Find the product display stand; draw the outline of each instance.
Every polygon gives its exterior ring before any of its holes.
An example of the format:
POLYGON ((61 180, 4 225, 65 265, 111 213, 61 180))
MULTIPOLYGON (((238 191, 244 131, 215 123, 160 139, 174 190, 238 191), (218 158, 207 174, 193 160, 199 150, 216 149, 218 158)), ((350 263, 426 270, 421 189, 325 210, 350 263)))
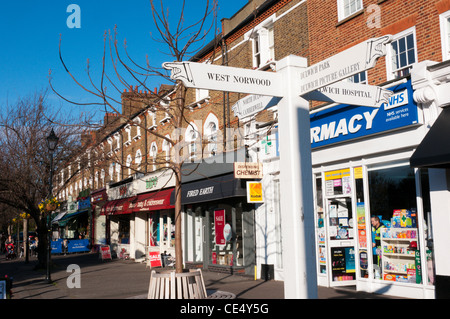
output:
POLYGON ((417 236, 417 228, 383 228, 381 231, 381 241, 382 267, 383 280, 403 282, 409 282, 416 283, 415 249, 411 247, 418 247, 417 244, 418 239, 417 236), (416 244, 411 244, 413 242, 416 244))

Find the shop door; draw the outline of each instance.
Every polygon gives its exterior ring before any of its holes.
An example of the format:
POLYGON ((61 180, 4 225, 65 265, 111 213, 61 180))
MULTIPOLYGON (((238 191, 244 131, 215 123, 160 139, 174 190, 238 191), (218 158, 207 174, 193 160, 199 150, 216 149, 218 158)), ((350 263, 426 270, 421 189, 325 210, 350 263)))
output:
POLYGON ((327 223, 328 251, 329 260, 328 269, 330 286, 343 286, 356 284, 355 243, 354 227, 353 229, 354 220, 352 192, 353 186, 350 169, 344 169, 325 173, 325 196, 327 223))

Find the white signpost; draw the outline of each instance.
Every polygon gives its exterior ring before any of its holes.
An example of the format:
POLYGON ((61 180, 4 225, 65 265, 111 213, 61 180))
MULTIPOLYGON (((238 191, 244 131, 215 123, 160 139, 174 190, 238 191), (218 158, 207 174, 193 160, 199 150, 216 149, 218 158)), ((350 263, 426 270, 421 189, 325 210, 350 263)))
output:
MULTIPOLYGON (((307 59, 291 55, 277 62, 277 73, 266 72, 189 62, 163 63, 164 68, 172 70, 171 79, 180 80, 188 87, 282 97, 278 110, 280 149, 280 173, 282 228, 284 283, 285 299, 298 298, 317 298, 317 280, 312 173, 309 108, 309 102, 301 97, 308 93, 323 88, 348 77, 373 67, 378 58, 386 54, 386 46, 391 40, 391 36, 384 36, 376 39, 370 39, 315 65, 307 67, 307 59)), ((383 91, 366 96, 370 106, 377 104, 377 96, 383 96, 383 91)), ((328 93, 330 97, 342 100, 347 95, 337 91, 328 93)), ((352 89, 356 86, 345 84, 332 87, 352 89)))

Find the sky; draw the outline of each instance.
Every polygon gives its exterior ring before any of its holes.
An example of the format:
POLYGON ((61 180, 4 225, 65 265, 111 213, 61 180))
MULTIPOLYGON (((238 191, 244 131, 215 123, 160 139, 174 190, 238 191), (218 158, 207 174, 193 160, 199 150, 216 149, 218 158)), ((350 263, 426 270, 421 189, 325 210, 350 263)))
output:
MULTIPOLYGON (((90 71, 94 79, 98 81, 101 73, 104 38, 105 31, 112 30, 117 26, 119 44, 121 48, 126 38, 128 51, 134 60, 145 66, 147 54, 152 66, 161 66, 162 62, 174 60, 160 51, 165 49, 151 38, 157 32, 153 25, 149 0, 134 0, 130 1, 114 0, 20 0, 11 1, 2 0, 0 4, 0 107, 4 110, 6 104, 13 105, 17 100, 48 89, 47 103, 52 107, 76 116, 80 112, 101 114, 92 106, 75 106, 64 101, 49 89, 49 71, 51 70, 52 85, 65 98, 81 103, 98 102, 93 96, 85 92, 72 80, 65 70, 59 58, 59 42, 61 37, 62 56, 67 67, 83 85, 89 86, 89 80, 86 74, 87 59, 89 59, 90 71), (76 22, 80 22, 79 27, 70 27, 76 22), (72 8, 72 4, 78 5, 79 11, 72 8)), ((230 18, 246 4, 248 0, 219 0, 218 19, 230 18)), ((198 16, 205 4, 206 0, 186 0, 186 19, 188 24, 190 18, 198 16)), ((181 0, 162 0, 170 13, 170 17, 177 21, 181 0)), ((148 87, 158 87, 163 80, 154 77, 148 87)), ((213 32, 206 43, 212 40, 213 32)))

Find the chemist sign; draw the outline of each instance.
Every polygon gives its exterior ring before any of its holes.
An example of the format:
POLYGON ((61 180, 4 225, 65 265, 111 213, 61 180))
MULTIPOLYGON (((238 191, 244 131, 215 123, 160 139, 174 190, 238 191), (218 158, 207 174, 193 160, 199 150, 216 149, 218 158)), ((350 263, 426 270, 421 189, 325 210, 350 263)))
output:
POLYGON ((390 89, 394 93, 389 97, 389 102, 381 105, 380 108, 373 108, 365 106, 342 105, 320 112, 310 114, 311 129, 311 147, 315 148, 349 140, 404 127, 419 124, 417 106, 412 97, 413 92, 410 81, 406 83, 398 85, 390 89))

